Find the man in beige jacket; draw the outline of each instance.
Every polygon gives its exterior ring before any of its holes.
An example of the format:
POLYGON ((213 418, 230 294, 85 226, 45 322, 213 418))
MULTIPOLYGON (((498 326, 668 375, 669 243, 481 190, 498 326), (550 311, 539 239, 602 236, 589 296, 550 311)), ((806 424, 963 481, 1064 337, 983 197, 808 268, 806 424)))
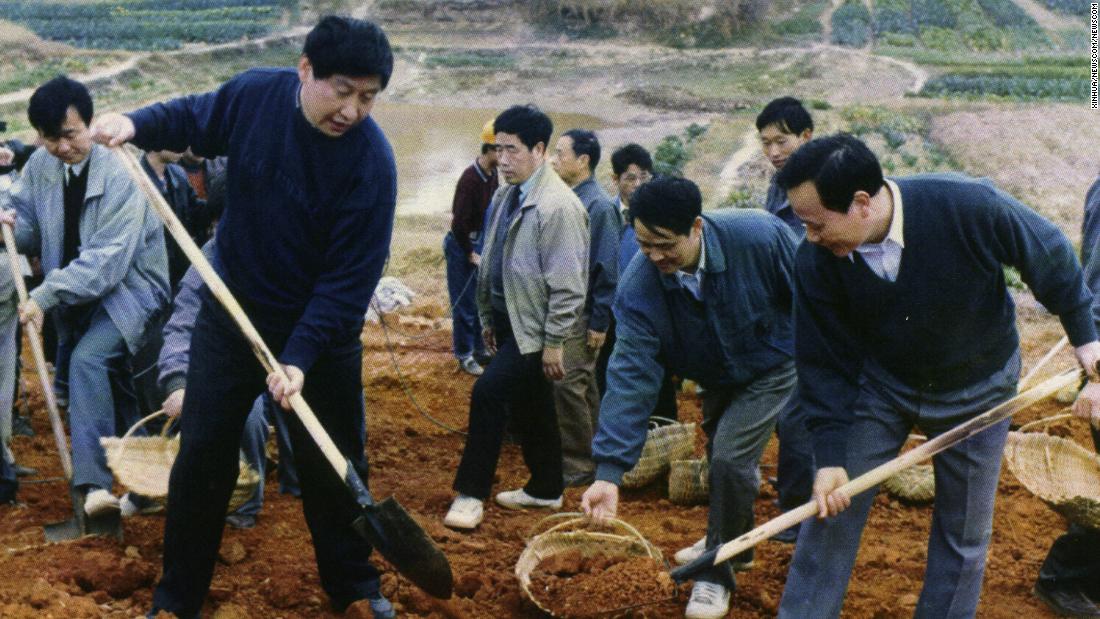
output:
POLYGON ((573 330, 583 308, 587 289, 589 242, 587 213, 574 193, 546 162, 546 151, 553 129, 551 120, 535 106, 511 106, 493 121, 501 175, 508 185, 497 191, 490 209, 476 299, 487 348, 497 356, 472 388, 468 438, 453 487, 458 493, 443 523, 451 528, 471 530, 483 520, 483 501, 489 497, 508 417, 513 414, 520 437, 523 456, 531 475, 525 487, 496 494, 496 502, 507 508, 561 508, 563 490, 561 445, 551 383, 564 377, 562 343, 573 330))

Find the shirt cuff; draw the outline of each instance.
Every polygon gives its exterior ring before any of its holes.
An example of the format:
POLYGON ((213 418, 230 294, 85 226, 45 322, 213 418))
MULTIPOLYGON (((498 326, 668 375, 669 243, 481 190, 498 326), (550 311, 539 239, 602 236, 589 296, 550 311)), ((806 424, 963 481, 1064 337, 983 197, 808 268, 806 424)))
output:
POLYGON ((622 486, 622 479, 626 471, 623 467, 610 462, 601 462, 597 464, 595 476, 596 481, 604 481, 612 483, 618 486, 622 486))

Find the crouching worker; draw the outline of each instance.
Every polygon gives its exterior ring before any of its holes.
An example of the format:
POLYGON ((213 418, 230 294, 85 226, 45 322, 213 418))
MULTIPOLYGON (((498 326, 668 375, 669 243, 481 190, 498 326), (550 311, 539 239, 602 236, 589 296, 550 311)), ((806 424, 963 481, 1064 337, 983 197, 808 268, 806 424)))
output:
MULTIPOLYGON (((646 437, 648 420, 662 385, 665 369, 703 385, 703 427, 708 439, 710 502, 705 549, 712 548, 735 538, 753 528, 753 504, 759 490, 758 463, 779 415, 794 392, 796 382, 791 334, 792 270, 795 247, 793 234, 784 222, 762 211, 732 210, 701 215, 701 192, 687 179, 660 177, 638 188, 630 199, 630 215, 642 255, 636 255, 621 276, 614 306, 618 337, 609 365, 598 430, 593 445, 597 481, 583 494, 582 509, 597 520, 616 515, 621 477, 638 462, 646 437)), ((702 574, 696 581, 685 616, 696 619, 725 617, 733 588, 735 563, 728 562, 702 574)), ((752 561, 751 549, 732 560, 746 569, 752 561)))
MULTIPOLYGON (((896 456, 914 425, 932 439, 1014 396, 1021 362, 1013 307, 1001 265, 1014 265, 1042 305, 1058 316, 1080 363, 1093 381, 1100 350, 1090 310, 1091 298, 1070 243, 1054 225, 987 182, 943 173, 885 180, 875 155, 856 138, 841 134, 808 142, 793 154, 776 178, 807 231, 796 257, 796 352, 800 404, 805 407, 818 469, 813 489, 820 516, 801 526, 778 616, 796 619, 839 616, 874 492, 848 497, 839 486, 896 456)), ((925 578, 914 616, 939 619, 975 616, 992 528, 993 507, 1009 419, 947 449, 933 458, 936 489, 925 578)))
POLYGON ((83 509, 89 517, 119 511, 120 501, 112 492, 114 479, 99 440, 116 434, 116 414, 129 424, 136 421, 137 406, 112 385, 124 384, 131 379, 125 368, 128 356, 139 351, 148 323, 169 300, 167 262, 161 225, 121 163, 106 147, 92 143, 90 129, 94 106, 86 86, 61 75, 38 88, 29 101, 28 116, 44 144, 26 163, 19 186, 11 194, 12 210, 0 212, 0 222, 13 225, 19 251, 41 256, 44 279, 20 308, 20 321, 41 327, 47 311, 54 317, 61 346, 71 352, 67 359, 74 487, 86 494, 83 509))

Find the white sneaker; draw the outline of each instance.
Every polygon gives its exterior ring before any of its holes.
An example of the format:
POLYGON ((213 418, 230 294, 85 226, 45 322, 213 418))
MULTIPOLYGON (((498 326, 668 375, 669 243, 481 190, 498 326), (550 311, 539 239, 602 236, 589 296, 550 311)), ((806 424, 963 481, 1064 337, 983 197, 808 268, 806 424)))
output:
POLYGON ((105 489, 97 488, 88 493, 85 498, 84 509, 85 513, 90 517, 92 517, 112 511, 118 511, 120 508, 120 502, 118 498, 105 489))
MULTIPOLYGON (((693 562, 701 556, 706 550, 705 544, 706 540, 705 536, 691 546, 683 548, 674 554, 674 560, 681 565, 693 562)), ((739 572, 751 570, 754 566, 754 561, 743 562, 730 559, 729 561, 732 568, 735 572, 739 572)))
POLYGON ((497 503, 507 508, 520 510, 528 508, 547 508, 556 510, 561 508, 563 503, 561 495, 555 499, 541 499, 530 496, 522 488, 517 490, 505 491, 497 494, 495 498, 497 503))
POLYGON ((723 586, 717 583, 697 581, 694 585, 691 596, 685 610, 685 619, 722 619, 728 614, 730 606, 730 592, 723 586))
POLYGON ((473 356, 472 356, 459 360, 458 364, 461 370, 473 376, 481 376, 484 371, 481 365, 477 362, 473 356))
POLYGON ((691 546, 683 548, 674 554, 674 560, 681 565, 689 563, 697 559, 704 553, 706 540, 705 536, 691 546))
POLYGON ((443 522, 445 526, 456 529, 471 530, 477 527, 483 519, 483 504, 481 500, 470 496, 459 494, 452 504, 443 522))

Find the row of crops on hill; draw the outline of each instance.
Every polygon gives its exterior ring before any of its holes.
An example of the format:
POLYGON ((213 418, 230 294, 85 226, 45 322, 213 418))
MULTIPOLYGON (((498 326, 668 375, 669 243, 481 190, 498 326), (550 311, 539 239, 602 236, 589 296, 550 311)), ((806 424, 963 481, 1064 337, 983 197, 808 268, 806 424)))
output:
MULTIPOLYGON (((871 10, 860 0, 847 0, 832 15, 832 40, 838 44, 860 48, 872 41, 899 47, 919 47, 949 51, 992 51, 1026 49, 1050 44, 1040 26, 1012 0, 874 0, 871 10)), ((1047 0, 1051 2, 1067 2, 1071 0, 1047 0)))
POLYGON ((1014 60, 983 63, 954 63, 943 66, 940 74, 930 79, 921 91, 921 95, 969 98, 996 98, 1016 100, 1053 100, 1079 102, 1085 102, 1090 94, 1088 58, 1067 56, 1063 57, 1029 58, 1014 60))
POLYGON ((267 35, 281 21, 283 11, 293 7, 293 0, 93 0, 77 3, 54 0, 0 0, 0 16, 29 28, 42 38, 87 48, 146 50, 175 49, 186 43, 218 43, 267 35))

